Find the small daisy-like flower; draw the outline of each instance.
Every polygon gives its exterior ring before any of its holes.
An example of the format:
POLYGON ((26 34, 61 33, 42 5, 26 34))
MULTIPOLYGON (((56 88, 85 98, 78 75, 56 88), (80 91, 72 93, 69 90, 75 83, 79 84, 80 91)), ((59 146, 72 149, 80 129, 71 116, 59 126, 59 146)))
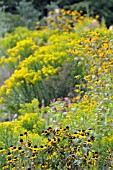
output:
POLYGON ((18 147, 18 151, 21 152, 22 152, 22 148, 20 147, 18 147))
POLYGON ((5 170, 3 169, 8 169, 8 165, 6 164, 5 163, 2 169, 5 170))
POLYGON ((25 131, 24 134, 27 138, 28 134, 27 131, 26 133, 25 131))
POLYGON ((20 134, 20 138, 23 138, 23 134, 20 134))
POLYGON ((20 144, 23 145, 24 145, 24 143, 23 139, 20 139, 20 144))

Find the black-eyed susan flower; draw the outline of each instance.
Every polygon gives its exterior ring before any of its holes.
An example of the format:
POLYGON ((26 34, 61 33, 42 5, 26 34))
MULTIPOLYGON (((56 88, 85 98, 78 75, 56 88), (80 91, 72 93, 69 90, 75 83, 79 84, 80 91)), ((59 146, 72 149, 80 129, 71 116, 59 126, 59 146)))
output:
POLYGON ((31 148, 34 154, 35 153, 40 150, 39 149, 36 144, 35 146, 31 148))
POLYGON ((15 164, 14 166, 13 164, 12 170, 16 170, 17 169, 15 164))
POLYGON ((27 148, 31 149, 32 147, 32 143, 29 139, 26 146, 26 148, 27 148))
POLYGON ((0 153, 4 154, 8 152, 5 151, 7 150, 1 147, 0 149, 0 153))
POLYGON ((10 157, 7 159, 7 163, 13 163, 15 161, 10 157))
POLYGON ((39 151, 43 151, 44 149, 45 148, 41 145, 39 149, 39 151))
POLYGON ((35 159, 37 156, 34 152, 31 157, 31 159, 35 159))
POLYGON ((24 143, 23 139, 20 139, 20 145, 24 145, 24 143))
POLYGON ((18 148, 14 146, 13 147, 12 152, 14 152, 18 150, 18 148))
POLYGON ((24 132, 24 135, 28 136, 28 133, 26 132, 24 132))
POLYGON ((21 152, 22 152, 22 147, 18 147, 18 151, 21 152))
POLYGON ((5 163, 2 169, 5 170, 3 169, 8 169, 10 167, 6 164, 5 163))
POLYGON ((10 152, 9 151, 6 157, 7 158, 11 157, 13 154, 10 152))
POLYGON ((23 134, 20 134, 20 138, 23 138, 23 134))
POLYGON ((18 157, 16 155, 13 159, 13 161, 17 161, 18 159, 18 157))

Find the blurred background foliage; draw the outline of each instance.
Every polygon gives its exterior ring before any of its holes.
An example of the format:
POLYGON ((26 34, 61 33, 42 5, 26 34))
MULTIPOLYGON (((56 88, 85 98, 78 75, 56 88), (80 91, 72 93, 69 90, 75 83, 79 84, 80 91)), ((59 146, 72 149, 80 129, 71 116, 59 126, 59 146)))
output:
POLYGON ((63 1, 59 0, 44 0, 46 1, 38 0, 39 1, 35 0, 16 0, 18 1, 12 0, 0 0, 0 25, 1 23, 0 30, 0 36, 4 36, 5 33, 13 31, 15 27, 20 26, 25 26, 30 29, 34 29, 36 25, 36 22, 40 20, 44 25, 44 21, 47 16, 48 16, 48 12, 57 8, 62 8, 66 10, 78 10, 78 11, 82 10, 83 12, 83 14, 87 14, 89 16, 96 17, 94 16, 99 15, 99 20, 103 22, 103 18, 108 28, 113 22, 113 8, 112 4, 113 2, 112 0, 108 0, 106 3, 106 0, 102 0, 98 1, 92 0, 86 1, 88 0, 67 0, 63 1))

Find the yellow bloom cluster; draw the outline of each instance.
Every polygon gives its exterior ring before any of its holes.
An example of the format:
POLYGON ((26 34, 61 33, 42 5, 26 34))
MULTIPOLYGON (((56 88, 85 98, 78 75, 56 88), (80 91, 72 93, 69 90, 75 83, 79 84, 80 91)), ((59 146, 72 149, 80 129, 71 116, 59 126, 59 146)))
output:
POLYGON ((94 20, 92 17, 88 17, 87 15, 83 14, 83 11, 77 12, 79 11, 74 10, 74 11, 67 10, 67 11, 63 9, 59 9, 54 11, 52 11, 54 12, 50 11, 47 18, 47 25, 49 29, 57 29, 61 31, 67 31, 65 32, 78 30, 81 31, 83 27, 85 31, 86 30, 87 30, 91 28, 91 29, 95 29, 95 28, 99 27, 99 22, 97 20, 98 17, 97 16, 94 20))
MULTIPOLYGON (((17 103, 23 103, 27 101, 31 101, 35 97, 43 99, 41 92, 43 88, 41 82, 42 80, 54 75, 57 73, 64 63, 75 63, 75 67, 78 66, 77 70, 82 68, 85 80, 85 81, 89 83, 87 88, 90 89, 100 86, 103 88, 106 82, 103 76, 111 78, 113 70, 112 68, 113 62, 111 55, 113 50, 112 47, 112 40, 113 35, 109 30, 104 27, 103 28, 89 29, 84 30, 84 21, 87 20, 87 17, 80 17, 81 15, 79 13, 67 11, 66 14, 64 10, 62 11, 63 15, 72 15, 72 20, 74 21, 73 17, 79 16, 83 22, 78 22, 83 25, 82 32, 79 32, 79 25, 78 28, 76 23, 75 32, 69 32, 65 31, 61 33, 57 30, 53 30, 51 31, 47 29, 38 31, 29 31, 29 36, 22 40, 17 42, 16 45, 9 49, 7 51, 8 58, 3 57, 1 63, 5 62, 5 63, 10 65, 11 67, 16 68, 14 72, 10 78, 6 80, 4 84, 0 89, 0 97, 4 100, 2 100, 5 105, 10 105, 14 104, 16 98, 17 103)), ((78 95, 76 99, 77 100, 81 99, 82 92, 80 91, 81 95, 78 95)), ((79 94, 79 88, 75 88, 75 92, 79 94)), ((80 79, 76 74, 75 79, 80 79)), ((112 84, 109 84, 109 88, 112 88, 112 84)), ((28 31, 26 31, 26 32, 28 36, 28 31)), ((111 94, 109 97, 112 98, 111 94)))
POLYGON ((42 141, 42 137, 40 135, 42 131, 42 130, 45 126, 45 120, 40 117, 37 113, 33 113, 27 114, 27 113, 23 116, 21 116, 18 118, 19 119, 12 122, 1 122, 0 125, 0 134, 1 132, 0 139, 0 148, 4 146, 4 148, 6 148, 10 147, 10 145, 14 144, 18 145, 18 137, 20 133, 25 133, 23 132, 29 131, 29 136, 30 138, 28 139, 32 140, 32 141, 35 145, 36 143, 39 139, 39 143, 43 142, 42 141))

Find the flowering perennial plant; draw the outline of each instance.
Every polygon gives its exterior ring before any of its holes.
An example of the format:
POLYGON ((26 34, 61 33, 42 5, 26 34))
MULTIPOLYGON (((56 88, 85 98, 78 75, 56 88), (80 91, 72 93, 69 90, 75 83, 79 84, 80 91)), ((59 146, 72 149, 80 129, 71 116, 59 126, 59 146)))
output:
POLYGON ((21 38, 14 36, 14 40, 12 45, 3 50, 5 55, 1 58, 0 62, 2 66, 13 66, 13 70, 11 70, 11 77, 8 78, 0 88, 0 103, 3 111, 9 115, 11 122, 4 122, 0 123, 0 138, 1 154, 0 163, 1 169, 26 169, 47 169, 51 170, 54 169, 58 170, 62 169, 71 170, 87 169, 96 170, 102 169, 109 170, 113 168, 113 84, 113 32, 104 26, 96 25, 96 21, 90 18, 90 25, 88 19, 78 13, 76 15, 82 19, 76 18, 77 22, 74 22, 73 17, 75 17, 76 12, 65 11, 63 10, 61 15, 60 13, 55 16, 52 13, 48 21, 48 26, 45 30, 29 31, 27 30, 21 38), (59 88, 59 94, 57 87, 69 89, 63 96, 59 88), (17 114, 16 120, 13 120, 13 115, 17 114), (70 81, 69 77, 71 77, 74 81, 70 81), (68 86, 65 85, 61 82, 65 82, 68 86), (56 17, 53 22, 50 21, 56 17), (61 25, 63 20, 65 24, 61 25), (60 77, 61 73, 65 75, 60 77), (73 92, 71 88, 75 88, 73 92), (22 115, 18 117, 19 113, 22 115), (60 16, 62 16, 62 22, 60 16))

